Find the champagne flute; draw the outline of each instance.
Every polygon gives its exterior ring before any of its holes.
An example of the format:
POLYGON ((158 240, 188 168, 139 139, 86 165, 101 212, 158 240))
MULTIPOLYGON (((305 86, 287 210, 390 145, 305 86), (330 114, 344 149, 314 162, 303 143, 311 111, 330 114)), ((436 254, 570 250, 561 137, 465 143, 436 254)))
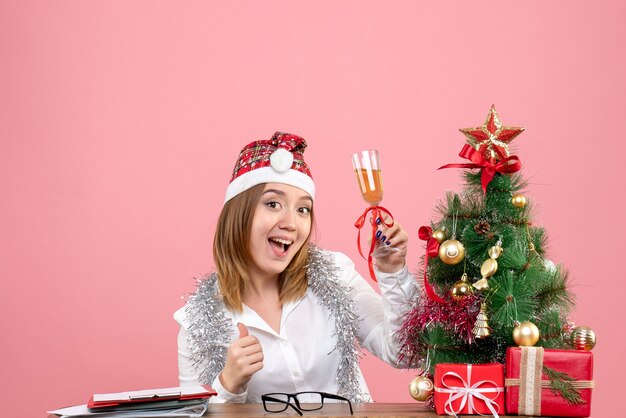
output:
POLYGON ((383 192, 382 173, 380 167, 380 159, 378 150, 366 150, 352 155, 352 160, 358 182, 363 199, 372 206, 378 206, 383 197, 383 192))
MULTIPOLYGON (((370 205, 373 217, 372 222, 372 228, 377 229, 376 217, 380 217, 382 221, 386 221, 382 218, 384 212, 379 209, 379 205, 383 198, 383 188, 382 173, 380 165, 380 158, 378 150, 365 150, 352 155, 352 162, 363 200, 370 205)), ((385 245, 378 245, 371 255, 375 257, 385 256, 393 252, 399 251, 398 249, 385 245)), ((375 239, 373 232, 372 239, 375 239)))

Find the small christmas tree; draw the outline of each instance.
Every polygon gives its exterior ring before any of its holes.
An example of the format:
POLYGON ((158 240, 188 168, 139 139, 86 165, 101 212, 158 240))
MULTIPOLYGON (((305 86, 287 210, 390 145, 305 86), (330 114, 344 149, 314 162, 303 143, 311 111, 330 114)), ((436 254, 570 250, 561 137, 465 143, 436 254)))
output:
POLYGON ((437 363, 477 363, 504 362, 506 347, 514 345, 536 345, 548 348, 561 348, 567 346, 567 334, 572 328, 566 317, 574 302, 567 288, 567 273, 545 257, 546 237, 544 230, 532 224, 532 206, 520 192, 526 185, 519 173, 521 164, 516 156, 510 155, 509 144, 524 128, 502 126, 493 105, 484 125, 476 128, 461 129, 468 141, 460 155, 472 162, 461 164, 450 164, 441 168, 465 168, 465 189, 460 193, 449 193, 436 209, 442 217, 420 231, 420 238, 427 240, 427 254, 424 260, 424 290, 406 319, 400 336, 403 343, 403 356, 409 356, 414 366, 431 375, 437 363))

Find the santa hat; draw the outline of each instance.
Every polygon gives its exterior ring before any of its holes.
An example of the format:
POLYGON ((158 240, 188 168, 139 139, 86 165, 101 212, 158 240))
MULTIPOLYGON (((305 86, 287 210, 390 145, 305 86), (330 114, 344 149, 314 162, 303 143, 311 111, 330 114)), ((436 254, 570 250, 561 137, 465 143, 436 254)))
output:
POLYGON ((289 133, 276 132, 271 139, 252 142, 243 148, 235 165, 230 183, 226 192, 225 203, 240 193, 262 183, 281 183, 291 185, 302 189, 314 199, 315 187, 308 165, 303 161, 303 153, 307 145, 303 138, 289 133))

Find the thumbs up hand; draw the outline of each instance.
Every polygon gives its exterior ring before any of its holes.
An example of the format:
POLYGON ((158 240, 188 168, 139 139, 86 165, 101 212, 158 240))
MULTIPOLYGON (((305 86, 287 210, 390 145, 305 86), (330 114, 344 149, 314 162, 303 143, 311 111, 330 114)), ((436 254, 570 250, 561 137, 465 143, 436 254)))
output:
POLYGON ((243 323, 238 323, 237 326, 239 330, 239 337, 228 347, 226 364, 220 375, 220 382, 225 389, 232 393, 240 393, 252 376, 255 373, 263 368, 263 353, 262 348, 257 338, 249 335, 247 327, 243 323))

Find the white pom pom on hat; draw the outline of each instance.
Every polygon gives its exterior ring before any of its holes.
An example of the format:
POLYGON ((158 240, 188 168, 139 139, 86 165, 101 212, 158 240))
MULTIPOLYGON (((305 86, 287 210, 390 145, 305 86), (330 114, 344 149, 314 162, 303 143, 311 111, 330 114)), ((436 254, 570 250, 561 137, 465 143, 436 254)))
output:
POLYGON ((224 203, 246 190, 263 183, 281 183, 298 187, 306 192, 314 199, 315 186, 308 166, 303 159, 303 153, 307 146, 306 140, 296 135, 280 132, 276 132, 270 140, 263 140, 251 142, 243 148, 235 165, 230 183, 227 189, 224 203))
POLYGON ((294 158, 292 153, 283 148, 279 148, 270 155, 270 164, 273 169, 280 173, 283 173, 290 169, 293 163, 294 158))

